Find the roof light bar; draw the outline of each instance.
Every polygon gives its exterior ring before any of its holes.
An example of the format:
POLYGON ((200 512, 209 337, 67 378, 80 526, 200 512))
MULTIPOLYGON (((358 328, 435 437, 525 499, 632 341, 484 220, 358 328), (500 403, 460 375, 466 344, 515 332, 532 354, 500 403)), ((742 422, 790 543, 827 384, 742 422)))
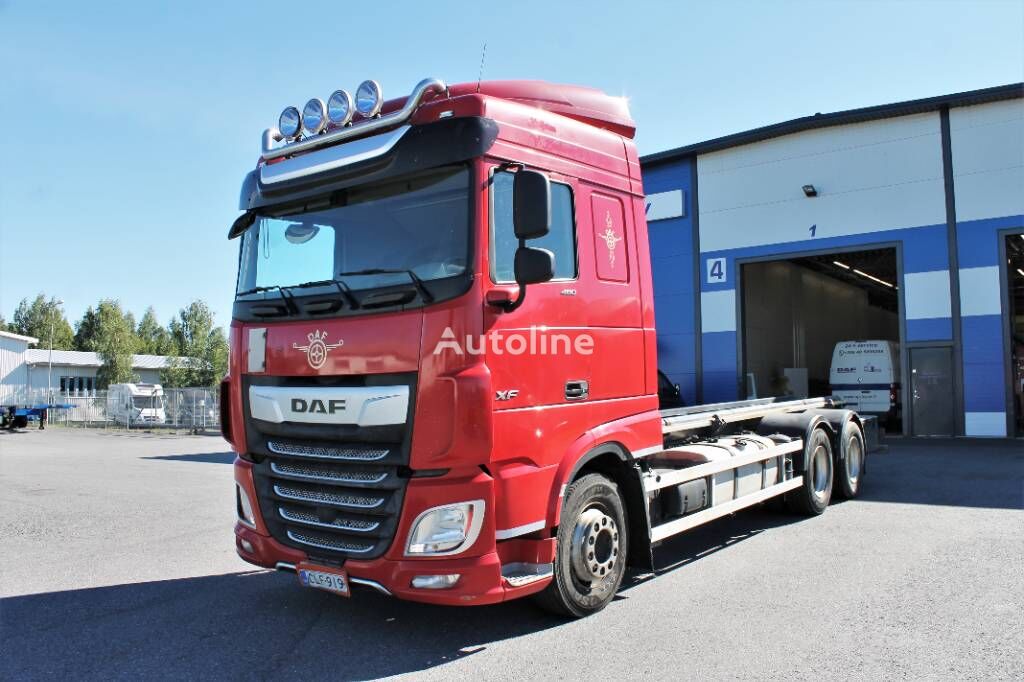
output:
MULTIPOLYGON (((298 153, 332 145, 352 138, 371 134, 395 127, 407 121, 428 94, 447 92, 447 87, 444 81, 436 78, 429 78, 419 82, 399 110, 350 126, 343 127, 301 140, 274 147, 274 143, 294 138, 296 134, 289 137, 280 126, 287 123, 283 113, 278 128, 269 128, 263 132, 261 160, 267 161, 298 153)), ((296 108, 299 119, 301 128, 301 115, 296 108)))

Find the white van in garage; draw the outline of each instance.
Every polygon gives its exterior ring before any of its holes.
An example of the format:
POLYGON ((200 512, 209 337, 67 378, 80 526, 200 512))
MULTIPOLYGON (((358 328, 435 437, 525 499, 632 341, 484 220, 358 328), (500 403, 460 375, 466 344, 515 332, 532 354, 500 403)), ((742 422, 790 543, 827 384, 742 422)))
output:
POLYGON ((858 412, 896 418, 900 414, 900 369, 899 346, 895 342, 880 340, 861 341, 845 341, 837 343, 833 354, 830 375, 830 387, 832 395, 843 400, 847 407, 858 412))

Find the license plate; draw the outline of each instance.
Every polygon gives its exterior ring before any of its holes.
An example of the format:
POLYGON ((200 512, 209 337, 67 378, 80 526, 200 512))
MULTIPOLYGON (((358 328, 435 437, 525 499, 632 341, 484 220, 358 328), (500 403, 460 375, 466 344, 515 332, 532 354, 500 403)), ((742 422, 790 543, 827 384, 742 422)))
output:
POLYGON ((346 597, 350 596, 349 585, 346 571, 340 570, 326 569, 322 567, 314 568, 307 568, 300 566, 297 570, 298 579, 303 586, 326 591, 346 597))

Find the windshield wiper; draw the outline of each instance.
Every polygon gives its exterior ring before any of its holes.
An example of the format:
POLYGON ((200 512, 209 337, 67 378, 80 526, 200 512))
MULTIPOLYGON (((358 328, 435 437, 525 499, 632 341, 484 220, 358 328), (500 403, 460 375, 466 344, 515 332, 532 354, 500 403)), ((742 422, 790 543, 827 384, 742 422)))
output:
POLYGON ((352 292, 351 288, 343 282, 338 280, 320 280, 318 281, 312 281, 286 287, 286 289, 299 289, 316 287, 321 286, 333 286, 337 288, 352 310, 360 308, 360 304, 352 292))
POLYGON ((235 297, 256 293, 271 291, 280 291, 282 299, 285 303, 288 309, 290 314, 297 314, 298 310, 296 305, 293 300, 293 295, 288 291, 285 290, 289 287, 282 287, 279 285, 271 285, 267 286, 259 286, 246 290, 237 293, 235 297))
POLYGON ((404 274, 408 276, 423 300, 428 303, 433 302, 434 297, 426 287, 424 281, 410 269, 371 268, 362 270, 343 272, 337 273, 339 277, 368 275, 389 274, 404 274))

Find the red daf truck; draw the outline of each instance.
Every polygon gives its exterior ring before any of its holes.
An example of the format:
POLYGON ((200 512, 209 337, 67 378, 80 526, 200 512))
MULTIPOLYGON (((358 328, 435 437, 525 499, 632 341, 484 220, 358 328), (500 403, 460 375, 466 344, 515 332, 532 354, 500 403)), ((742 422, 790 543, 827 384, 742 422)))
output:
POLYGON ((375 81, 282 112, 278 126, 264 132, 261 159, 243 183, 240 215, 228 235, 240 239, 239 269, 231 330, 231 370, 222 385, 222 431, 236 452, 237 553, 250 564, 298 573, 301 584, 347 595, 358 585, 404 599, 452 605, 488 604, 533 595, 548 609, 577 618, 598 611, 611 601, 629 565, 651 567, 653 547, 669 536, 780 495, 794 512, 820 514, 834 495, 856 496, 864 470, 865 442, 860 417, 828 400, 762 400, 669 409, 659 408, 655 313, 640 167, 627 102, 592 89, 527 81, 451 84, 427 78, 406 98, 385 101, 375 81))

